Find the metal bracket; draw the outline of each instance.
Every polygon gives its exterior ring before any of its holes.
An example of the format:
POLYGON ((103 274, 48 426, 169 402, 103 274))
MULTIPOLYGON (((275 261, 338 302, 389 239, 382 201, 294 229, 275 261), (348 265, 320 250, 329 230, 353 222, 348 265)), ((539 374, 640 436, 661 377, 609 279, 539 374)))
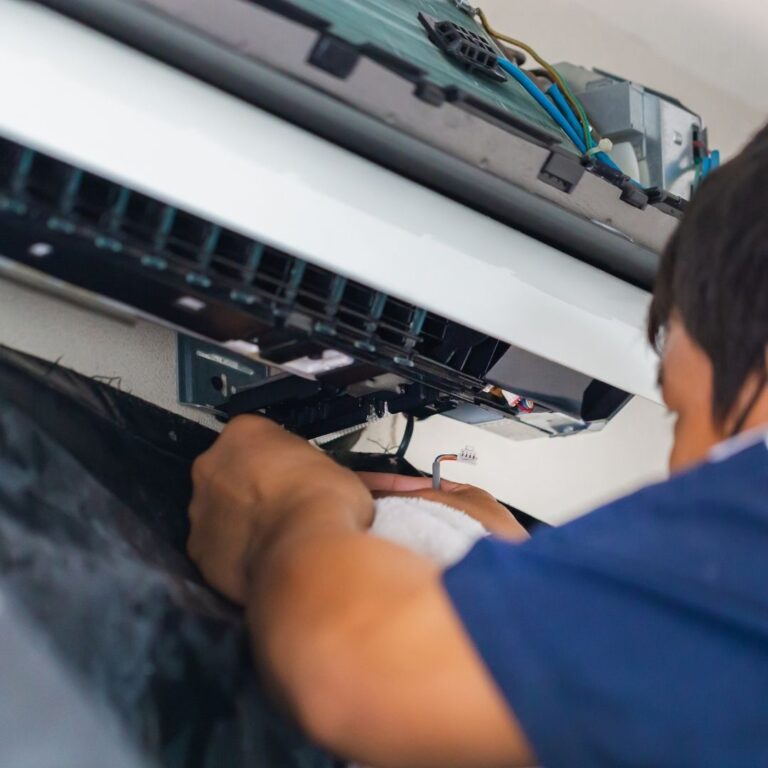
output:
POLYGON ((177 342, 178 356, 178 397, 181 404, 218 412, 231 396, 248 387, 253 386, 268 378, 269 372, 267 366, 232 352, 218 345, 179 333, 177 342))

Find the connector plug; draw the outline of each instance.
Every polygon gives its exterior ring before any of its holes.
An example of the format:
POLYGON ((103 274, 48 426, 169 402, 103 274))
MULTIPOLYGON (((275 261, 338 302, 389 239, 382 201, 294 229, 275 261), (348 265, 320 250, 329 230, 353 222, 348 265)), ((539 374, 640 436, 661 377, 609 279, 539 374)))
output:
POLYGON ((474 465, 478 464, 478 458, 477 453, 474 447, 468 446, 463 448, 458 455, 458 462, 463 463, 474 465))
POLYGON ((468 0, 454 0, 456 6, 459 10, 463 11, 469 15, 473 17, 477 15, 477 8, 472 5, 468 0))

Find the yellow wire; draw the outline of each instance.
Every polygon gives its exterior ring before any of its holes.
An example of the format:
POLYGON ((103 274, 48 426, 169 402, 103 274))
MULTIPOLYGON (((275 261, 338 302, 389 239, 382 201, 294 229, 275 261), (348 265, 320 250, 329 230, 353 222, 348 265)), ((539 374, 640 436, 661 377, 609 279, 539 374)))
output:
POLYGON ((483 9, 477 8, 476 12, 484 28, 490 36, 526 52, 547 72, 563 93, 565 98, 578 116, 584 132, 585 144, 588 150, 592 145, 591 130, 588 119, 581 105, 573 95, 569 87, 554 67, 544 59, 529 45, 495 30, 491 25, 483 9))

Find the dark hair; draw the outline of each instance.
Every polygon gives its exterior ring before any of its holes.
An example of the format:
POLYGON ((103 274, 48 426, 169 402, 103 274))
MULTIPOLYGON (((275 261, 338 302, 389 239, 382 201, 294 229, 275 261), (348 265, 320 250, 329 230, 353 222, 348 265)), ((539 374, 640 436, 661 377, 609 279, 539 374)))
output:
POLYGON ((768 343, 768 129, 767 125, 740 155, 708 177, 696 194, 662 258, 649 317, 648 335, 658 350, 663 344, 664 332, 674 311, 678 311, 688 332, 709 357, 714 367, 714 391, 713 416, 722 424, 732 414, 744 385, 752 373, 765 374, 768 343))

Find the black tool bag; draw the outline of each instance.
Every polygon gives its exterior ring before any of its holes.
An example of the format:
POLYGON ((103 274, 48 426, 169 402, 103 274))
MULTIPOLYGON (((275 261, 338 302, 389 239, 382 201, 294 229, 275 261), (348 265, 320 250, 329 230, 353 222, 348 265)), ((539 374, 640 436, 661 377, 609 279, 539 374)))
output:
MULTIPOLYGON (((116 715, 131 740, 146 755, 147 765, 171 768, 322 767, 334 762, 307 743, 292 725, 265 702, 250 658, 242 614, 206 587, 185 555, 190 462, 212 443, 214 433, 113 388, 44 362, 0 347, 0 585, 24 608, 46 640, 51 653, 82 685, 83 691, 100 707, 116 715)), ((46 739, 46 722, 33 729, 37 739, 46 739)), ((4 690, 1 695, 12 705, 14 691, 4 690)))

